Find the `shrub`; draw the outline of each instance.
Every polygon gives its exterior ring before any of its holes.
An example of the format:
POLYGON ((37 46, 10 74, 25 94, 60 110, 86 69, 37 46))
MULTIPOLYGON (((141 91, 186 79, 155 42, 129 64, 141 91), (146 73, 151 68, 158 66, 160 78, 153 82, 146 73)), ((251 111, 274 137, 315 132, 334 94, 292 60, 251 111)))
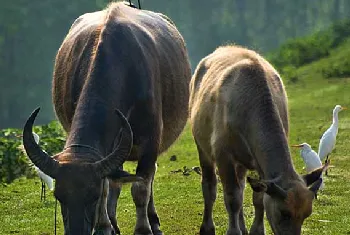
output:
MULTIPOLYGON (((31 162, 27 156, 18 149, 18 146, 22 143, 21 138, 17 137, 22 134, 22 130, 18 129, 6 129, 0 131, 0 182, 5 183, 11 183, 15 179, 22 176, 30 177, 33 175, 33 171, 30 166, 31 162)), ((44 150, 50 154, 50 155, 61 151, 63 147, 65 140, 65 136, 64 132, 58 122, 54 121, 46 125, 34 127, 34 131, 40 136, 40 145, 44 150)))
POLYGON ((329 63, 325 68, 324 66, 321 70, 322 74, 325 78, 343 78, 350 77, 350 60, 348 57, 341 60, 334 61, 334 63, 329 63))
POLYGON ((46 125, 40 126, 35 127, 34 130, 40 137, 40 146, 47 152, 51 155, 55 154, 59 152, 63 149, 66 137, 66 134, 61 126, 57 121, 53 121, 46 125))
POLYGON ((287 80, 289 84, 290 83, 294 83, 298 82, 299 78, 298 77, 297 68, 293 66, 285 66, 283 69, 282 67, 281 74, 283 74, 283 78, 287 80))
POLYGON ((267 56, 269 60, 277 69, 281 70, 286 66, 290 66, 299 67, 303 65, 307 64, 320 59, 329 55, 330 51, 345 41, 350 35, 350 19, 336 23, 327 30, 320 31, 310 36, 294 39, 289 40, 284 44, 276 51, 272 53, 267 56))
POLYGON ((17 136, 21 133, 18 129, 7 129, 1 131, 0 134, 0 181, 2 182, 9 183, 18 177, 25 175, 30 175, 30 168, 28 168, 28 163, 29 161, 26 156, 20 152, 17 148, 21 143, 17 136))

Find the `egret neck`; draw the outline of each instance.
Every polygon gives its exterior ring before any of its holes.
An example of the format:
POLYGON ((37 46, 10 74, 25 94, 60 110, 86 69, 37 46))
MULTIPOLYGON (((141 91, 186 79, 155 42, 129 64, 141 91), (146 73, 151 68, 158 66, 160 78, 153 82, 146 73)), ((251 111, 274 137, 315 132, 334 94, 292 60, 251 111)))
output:
POLYGON ((338 114, 340 110, 336 109, 334 109, 333 112, 333 120, 332 127, 330 128, 335 129, 335 133, 337 136, 338 130, 338 114))

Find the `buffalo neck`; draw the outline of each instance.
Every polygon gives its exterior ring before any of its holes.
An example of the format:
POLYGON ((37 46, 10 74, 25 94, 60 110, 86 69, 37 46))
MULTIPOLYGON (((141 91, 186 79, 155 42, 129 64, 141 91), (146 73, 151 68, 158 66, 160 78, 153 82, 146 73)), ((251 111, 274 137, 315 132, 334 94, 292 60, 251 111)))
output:
POLYGON ((117 43, 113 43, 102 31, 100 36, 102 39, 96 42, 94 55, 82 89, 77 104, 73 118, 70 132, 66 143, 66 147, 73 144, 78 145, 84 145, 89 146, 97 150, 104 156, 112 152, 118 141, 117 138, 120 131, 120 122, 115 112, 118 108, 125 116, 134 103, 134 96, 132 84, 133 78, 127 72, 129 67, 122 52, 122 48, 116 47, 117 43), (111 66, 111 61, 114 61, 113 66, 111 66), (111 53, 111 48, 113 48, 113 53, 111 53))
POLYGON ((118 103, 118 97, 122 96, 123 90, 118 86, 113 85, 108 77, 99 76, 91 76, 86 82, 81 93, 72 122, 71 129, 66 143, 66 147, 73 145, 82 145, 89 146, 99 151, 101 155, 105 156, 112 152, 114 146, 118 140, 117 139, 120 129, 120 122, 115 112, 117 107, 123 114, 126 110, 125 105, 126 101, 118 103), (111 86, 115 89, 110 89, 111 86))
POLYGON ((113 109, 109 108, 101 101, 92 99, 81 104, 77 106, 74 117, 72 123, 72 127, 69 134, 65 147, 72 145, 82 145, 89 146, 99 151, 101 155, 106 155, 112 151, 115 139, 117 136, 120 128, 119 123, 113 109))
POLYGON ((258 170, 262 178, 269 180, 279 179, 283 181, 285 179, 297 179, 298 177, 293 165, 288 145, 287 136, 284 131, 282 123, 276 110, 266 108, 262 111, 257 108, 257 118, 253 118, 250 130, 251 136, 248 140, 253 149, 251 149, 256 161, 258 170))

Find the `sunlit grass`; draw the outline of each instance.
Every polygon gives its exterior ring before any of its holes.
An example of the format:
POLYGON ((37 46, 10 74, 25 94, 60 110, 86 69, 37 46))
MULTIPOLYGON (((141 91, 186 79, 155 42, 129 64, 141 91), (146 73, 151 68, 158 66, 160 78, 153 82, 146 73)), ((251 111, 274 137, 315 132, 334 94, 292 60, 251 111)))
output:
MULTIPOLYGON (((161 226, 165 234, 197 234, 201 223, 203 203, 200 182, 200 176, 192 171, 189 176, 185 176, 181 173, 170 173, 174 170, 181 169, 185 166, 189 168, 199 165, 195 146, 188 125, 184 132, 176 143, 165 153, 159 159, 159 165, 154 186, 156 204, 161 220, 161 226), (172 155, 177 155, 177 161, 169 161, 172 155)), ((350 106, 350 85, 347 80, 338 80, 329 82, 321 78, 313 78, 304 83, 286 86, 289 95, 291 132, 290 137, 290 144, 307 142, 317 149, 319 138, 331 123, 332 108, 337 104, 350 106)), ((313 215, 305 221, 303 230, 305 234, 345 234, 350 233, 348 225, 350 221, 350 181, 349 145, 350 111, 342 111, 339 116, 340 120, 339 131, 336 148, 336 152, 332 156, 332 164, 336 167, 331 169, 329 177, 325 178, 326 187, 315 203, 313 215)), ((47 202, 40 202, 40 181, 36 179, 26 179, 22 178, 17 180, 12 184, 5 186, 0 186, 0 234, 53 234, 54 224, 54 199, 50 191, 47 202)), ((132 234, 135 221, 135 212, 130 193, 130 185, 125 185, 122 192, 118 210, 119 223, 123 234, 132 234)), ((217 234, 224 234, 227 226, 227 216, 224 208, 222 190, 220 185, 214 212, 217 234)), ((251 190, 247 187, 244 205, 246 213, 247 227, 251 225, 253 217, 253 208, 251 202, 251 190)), ((303 173, 303 164, 298 152, 293 149, 292 153, 295 166, 298 172, 303 173)), ((58 233, 63 234, 63 228, 59 214, 58 233)), ((134 164, 128 162, 125 168, 131 171, 135 169, 134 164)))
MULTIPOLYGON (((198 234, 202 216, 203 202, 199 175, 192 171, 187 177, 180 172, 172 174, 172 171, 199 165, 196 149, 191 135, 189 126, 187 125, 184 132, 175 144, 159 158, 159 164, 154 186, 156 206, 161 220, 161 227, 165 234, 177 234, 181 235, 198 234), (170 161, 171 155, 176 155, 177 161, 170 161)), ((350 107, 350 79, 339 79, 327 80, 322 78, 317 72, 317 66, 325 65, 323 61, 321 64, 313 64, 300 69, 299 81, 294 84, 287 84, 287 90, 289 98, 290 120, 290 144, 295 144, 307 142, 317 151, 320 136, 330 126, 332 119, 332 110, 336 104, 350 107)), ((303 228, 303 234, 326 234, 339 235, 350 234, 350 164, 349 160, 350 118, 350 111, 342 111, 339 115, 340 122, 336 150, 331 156, 332 163, 335 167, 329 171, 329 176, 325 178, 325 187, 314 204, 313 214, 305 222, 303 228)), ((51 191, 45 203, 40 202, 40 190, 41 184, 39 179, 28 179, 22 178, 9 185, 0 186, 0 235, 17 234, 34 235, 53 234, 54 228, 54 208, 55 202, 51 191)), ((130 194, 130 185, 124 185, 118 209, 118 218, 120 227, 123 234, 132 234, 135 223, 135 209, 130 194)), ((217 234, 225 234, 227 226, 227 216, 223 202, 222 188, 220 184, 214 212, 217 234)), ((253 209, 251 201, 251 190, 248 186, 245 191, 246 196, 244 203, 246 223, 250 228, 253 218, 253 209)), ((291 149, 296 170, 300 173, 304 173, 302 160, 297 150, 291 149)), ((63 228, 60 213, 58 219, 58 234, 63 234, 63 228)), ((126 163, 126 169, 133 172, 136 164, 126 163)), ((268 224, 266 222, 267 234, 271 234, 268 224)))

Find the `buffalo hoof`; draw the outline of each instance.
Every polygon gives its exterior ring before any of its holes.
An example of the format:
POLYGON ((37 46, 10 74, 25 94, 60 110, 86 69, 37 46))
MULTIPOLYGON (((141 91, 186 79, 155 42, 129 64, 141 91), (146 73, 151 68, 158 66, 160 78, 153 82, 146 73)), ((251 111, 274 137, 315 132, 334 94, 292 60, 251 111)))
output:
POLYGON ((115 218, 115 216, 113 216, 109 218, 111 222, 113 228, 112 235, 114 231, 114 234, 119 235, 121 234, 119 227, 117 224, 117 222, 115 218))
POLYGON ((242 235, 248 235, 249 234, 247 230, 242 230, 242 235))
POLYGON ((115 227, 113 227, 113 231, 111 231, 111 234, 114 235, 120 235, 121 233, 119 228, 118 225, 115 229, 115 227))
POLYGON ((114 232, 116 235, 120 235, 121 233, 119 228, 118 225, 115 229, 114 227, 114 232))
POLYGON ((149 229, 137 229, 136 231, 135 229, 134 235, 153 235, 152 231, 149 229))
POLYGON ((153 235, 164 235, 162 231, 160 230, 156 230, 158 231, 153 231, 153 235))
POLYGON ((117 234, 113 231, 110 231, 106 232, 99 230, 96 231, 92 234, 95 235, 115 235, 117 234))
POLYGON ((152 229, 153 235, 163 235, 163 233, 160 229, 158 225, 156 228, 152 227, 152 229))
POLYGON ((261 232, 261 231, 254 232, 250 231, 249 234, 250 235, 265 235, 265 232, 261 232))
POLYGON ((156 219, 155 223, 150 217, 151 227, 151 229, 153 233, 153 235, 163 235, 163 233, 160 229, 160 225, 158 217, 156 215, 156 219))
POLYGON ((253 229, 255 230, 251 229, 249 233, 249 235, 265 235, 265 233, 264 229, 253 229))
POLYGON ((244 235, 240 229, 231 229, 227 231, 226 234, 227 235, 244 235))
POLYGON ((200 235, 215 235, 215 228, 213 227, 210 228, 202 225, 200 229, 200 235))
POLYGON ((93 234, 94 235, 116 235, 114 228, 111 226, 112 227, 104 228, 95 228, 95 230, 93 234))

